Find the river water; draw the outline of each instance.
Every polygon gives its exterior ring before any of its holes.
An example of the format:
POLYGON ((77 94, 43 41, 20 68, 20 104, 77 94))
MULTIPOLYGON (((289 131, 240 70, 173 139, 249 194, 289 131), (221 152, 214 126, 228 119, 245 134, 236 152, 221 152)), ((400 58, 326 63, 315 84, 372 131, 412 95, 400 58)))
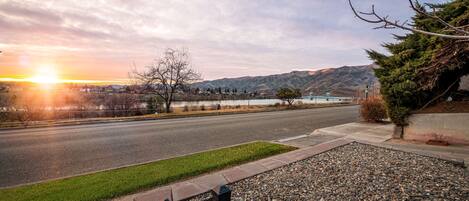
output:
MULTIPOLYGON (((191 107, 208 106, 220 104, 222 106, 234 106, 241 105, 239 106, 254 105, 273 105, 277 103, 282 104, 282 100, 276 99, 251 99, 249 100, 229 100, 207 101, 175 101, 172 103, 172 107, 182 107, 187 106, 191 107)), ((352 102, 353 98, 351 97, 342 97, 320 96, 307 96, 299 99, 295 99, 294 105, 299 103, 308 104, 317 104, 338 103, 348 103, 352 102)))

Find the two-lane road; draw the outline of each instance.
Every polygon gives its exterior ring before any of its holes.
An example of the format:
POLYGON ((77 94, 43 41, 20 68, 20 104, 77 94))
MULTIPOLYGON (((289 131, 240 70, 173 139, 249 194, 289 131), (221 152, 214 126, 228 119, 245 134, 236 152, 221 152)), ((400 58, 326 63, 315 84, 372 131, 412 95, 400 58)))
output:
POLYGON ((11 130, 0 131, 0 187, 15 185, 112 168, 166 158, 220 147, 257 140, 275 140, 309 133, 318 128, 353 122, 358 119, 358 106, 353 106, 257 113, 203 117, 130 122, 126 122, 43 128, 11 130))

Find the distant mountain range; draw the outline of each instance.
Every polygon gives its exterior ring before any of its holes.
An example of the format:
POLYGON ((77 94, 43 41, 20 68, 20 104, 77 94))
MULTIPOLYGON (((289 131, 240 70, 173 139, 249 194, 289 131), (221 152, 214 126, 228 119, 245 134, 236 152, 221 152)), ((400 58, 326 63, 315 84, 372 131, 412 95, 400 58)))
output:
POLYGON ((377 84, 378 81, 374 74, 373 69, 377 65, 366 65, 362 66, 345 66, 337 68, 330 68, 314 71, 295 71, 288 73, 264 76, 250 76, 235 78, 226 78, 208 81, 204 81, 193 84, 192 87, 204 89, 211 88, 227 88, 231 89, 246 90, 250 92, 256 91, 265 94, 274 94, 276 90, 283 87, 298 88, 302 90, 303 94, 323 95, 329 93, 333 96, 354 96, 358 89, 364 89, 367 84, 370 85, 377 84))

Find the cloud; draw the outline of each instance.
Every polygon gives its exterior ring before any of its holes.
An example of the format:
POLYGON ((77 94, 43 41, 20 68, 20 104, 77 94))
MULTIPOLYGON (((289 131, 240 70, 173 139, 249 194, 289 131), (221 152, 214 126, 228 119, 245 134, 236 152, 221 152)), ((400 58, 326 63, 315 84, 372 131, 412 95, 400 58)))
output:
MULTIPOLYGON (((370 63, 363 50, 368 48, 381 49, 379 45, 384 42, 392 41, 391 31, 371 30, 372 26, 355 19, 345 1, 307 0, 262 0, 258 1, 242 0, 233 1, 229 0, 212 1, 204 0, 183 1, 105 0, 100 1, 82 0, 45 1, 37 0, 14 1, 2 0, 0 4, 0 46, 9 60, 0 59, 0 67, 10 72, 29 73, 20 68, 20 58, 27 56, 31 65, 43 62, 56 62, 66 74, 84 76, 76 79, 106 79, 110 77, 125 78, 132 62, 142 67, 167 47, 187 47, 191 53, 194 64, 206 79, 247 75, 257 75, 284 72, 299 68, 337 67, 343 65, 365 64, 370 63)), ((391 13, 400 19, 407 18, 412 14, 408 8, 406 1, 356 0, 357 7, 364 9, 373 2, 382 13, 391 13)))

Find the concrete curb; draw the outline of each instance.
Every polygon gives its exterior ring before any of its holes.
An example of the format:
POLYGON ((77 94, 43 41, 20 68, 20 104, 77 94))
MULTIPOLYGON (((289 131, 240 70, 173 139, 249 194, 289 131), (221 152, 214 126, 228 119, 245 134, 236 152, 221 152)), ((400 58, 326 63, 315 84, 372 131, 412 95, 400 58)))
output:
POLYGON ((355 141, 353 140, 341 138, 313 146, 296 150, 245 164, 201 176, 187 180, 156 188, 152 190, 115 199, 121 201, 147 201, 160 199, 177 200, 186 200, 198 195, 208 192, 217 186, 233 183, 280 167, 288 165, 292 163, 306 159, 318 154, 323 153, 338 147, 344 146, 355 141))

